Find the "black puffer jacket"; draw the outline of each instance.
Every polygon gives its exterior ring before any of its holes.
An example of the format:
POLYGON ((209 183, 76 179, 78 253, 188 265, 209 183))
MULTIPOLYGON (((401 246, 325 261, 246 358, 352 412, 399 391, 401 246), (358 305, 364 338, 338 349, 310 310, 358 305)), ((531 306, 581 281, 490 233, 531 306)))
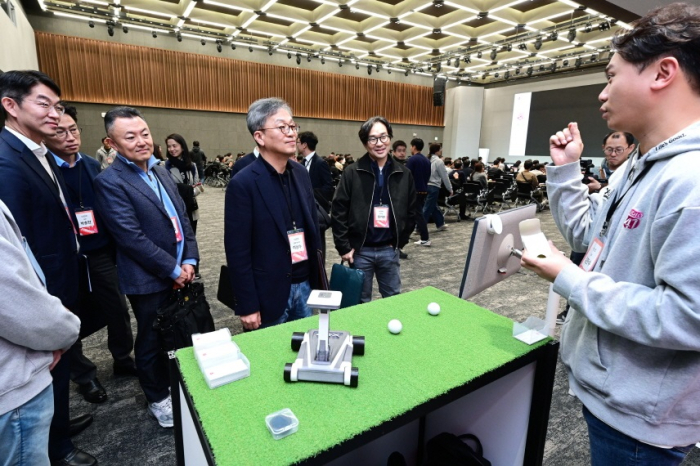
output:
MULTIPOLYGON (((370 156, 366 154, 344 170, 333 199, 331 211, 332 221, 332 229, 336 248, 340 255, 346 254, 352 250, 358 251, 364 244, 371 215, 371 210, 374 191, 375 177, 372 169, 370 156)), ((394 236, 399 239, 396 247, 402 248, 407 243, 415 225, 416 207, 416 196, 414 180, 410 171, 399 163, 391 163, 391 171, 388 176, 388 183, 390 203, 394 219, 392 223, 395 229, 394 236)))

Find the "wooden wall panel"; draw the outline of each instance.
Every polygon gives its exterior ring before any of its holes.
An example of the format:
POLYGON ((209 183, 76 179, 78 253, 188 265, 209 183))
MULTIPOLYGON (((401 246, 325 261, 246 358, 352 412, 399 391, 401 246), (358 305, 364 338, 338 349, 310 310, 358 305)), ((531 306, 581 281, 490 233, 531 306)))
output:
POLYGON ((285 99, 298 117, 363 121, 374 115, 384 115, 391 123, 437 126, 444 126, 444 109, 432 106, 432 87, 384 81, 295 68, 108 42, 36 31, 36 41, 40 68, 60 85, 65 101, 240 113, 246 113, 249 105, 256 99, 275 96, 285 99))

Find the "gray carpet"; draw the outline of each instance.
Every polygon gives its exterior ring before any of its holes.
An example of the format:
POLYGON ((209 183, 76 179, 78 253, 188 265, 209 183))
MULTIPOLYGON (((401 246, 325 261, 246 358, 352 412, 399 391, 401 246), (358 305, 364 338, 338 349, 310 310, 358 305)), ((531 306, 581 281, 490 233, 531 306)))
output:
MULTIPOLYGON (((93 425, 74 439, 76 445, 97 457, 101 465, 175 465, 174 441, 172 430, 160 428, 154 419, 147 414, 145 399, 135 378, 113 378, 111 371, 111 357, 106 348, 106 331, 102 330, 84 341, 85 354, 98 366, 98 377, 107 390, 109 399, 101 405, 88 404, 74 389, 71 398, 71 412, 73 416, 85 413, 93 413, 95 420, 93 425)), ((410 243, 405 249, 410 259, 402 261, 401 270, 403 291, 410 291, 430 285, 456 295, 459 289, 473 223, 469 221, 456 222, 455 216, 448 216, 449 230, 436 233, 434 225, 430 226, 432 247, 418 247, 410 243)), ((581 413, 581 405, 577 399, 568 395, 568 382, 560 363, 557 370, 545 451, 545 464, 550 466, 561 465, 572 466, 590 464, 586 426, 581 413)), ((209 299, 217 328, 227 327, 235 334, 241 332, 240 322, 231 311, 216 300, 215 296, 220 266, 225 262, 223 235, 223 218, 224 196, 222 189, 207 188, 206 192, 198 198, 201 216, 197 235, 202 261, 200 271, 207 287, 209 299)), ((474 302, 497 313, 515 320, 523 320, 531 315, 544 316, 547 297, 548 284, 533 273, 524 269, 507 280, 473 297, 474 302)), ((555 226, 550 212, 539 213, 545 235, 562 250, 569 251, 555 226)), ((700 466, 700 451, 696 448, 684 464, 700 466)), ((328 267, 337 259, 328 231, 329 258, 328 267)), ((135 320, 131 317, 135 335, 135 320)))

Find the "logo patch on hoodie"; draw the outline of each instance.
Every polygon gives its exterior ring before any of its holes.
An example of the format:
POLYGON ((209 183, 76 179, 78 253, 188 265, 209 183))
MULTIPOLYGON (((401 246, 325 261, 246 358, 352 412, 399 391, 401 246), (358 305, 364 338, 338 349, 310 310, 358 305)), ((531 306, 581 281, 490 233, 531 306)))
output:
POLYGON ((631 209, 624 223, 624 228, 629 229, 634 229, 638 227, 644 214, 634 209, 631 209))

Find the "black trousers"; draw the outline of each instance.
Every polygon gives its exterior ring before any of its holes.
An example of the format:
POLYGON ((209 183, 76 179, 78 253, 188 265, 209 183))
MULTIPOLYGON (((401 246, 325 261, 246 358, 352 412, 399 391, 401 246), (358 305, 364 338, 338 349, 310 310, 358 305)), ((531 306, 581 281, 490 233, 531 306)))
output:
POLYGON ((416 204, 418 212, 415 218, 416 226, 420 234, 421 241, 425 241, 429 240, 429 236, 427 224, 426 220, 423 214, 423 211, 427 193, 416 193, 416 204))
MULTIPOLYGON (((82 315, 89 312, 101 314, 107 324, 108 330, 108 348, 116 365, 133 365, 131 354, 134 343, 131 327, 130 318, 124 295, 119 292, 115 259, 111 248, 104 248, 87 254, 87 264, 91 281, 81 280, 80 287, 80 307, 82 315)), ((71 363, 71 381, 81 384, 89 382, 96 377, 96 366, 82 353, 82 343, 79 339, 71 348, 69 352, 71 363)))
POLYGON ((160 350, 158 334, 153 328, 153 324, 156 318, 157 310, 167 299, 170 294, 170 288, 159 292, 142 295, 127 295, 138 324, 136 340, 134 349, 138 376, 143 391, 149 403, 163 401, 169 394, 168 386, 170 386, 169 371, 165 354, 160 350))
POLYGON ((48 451, 51 461, 57 461, 63 459, 75 448, 69 435, 69 426, 70 420, 69 407, 70 360, 68 354, 64 354, 59 362, 51 372, 53 379, 54 413, 50 427, 48 451))

